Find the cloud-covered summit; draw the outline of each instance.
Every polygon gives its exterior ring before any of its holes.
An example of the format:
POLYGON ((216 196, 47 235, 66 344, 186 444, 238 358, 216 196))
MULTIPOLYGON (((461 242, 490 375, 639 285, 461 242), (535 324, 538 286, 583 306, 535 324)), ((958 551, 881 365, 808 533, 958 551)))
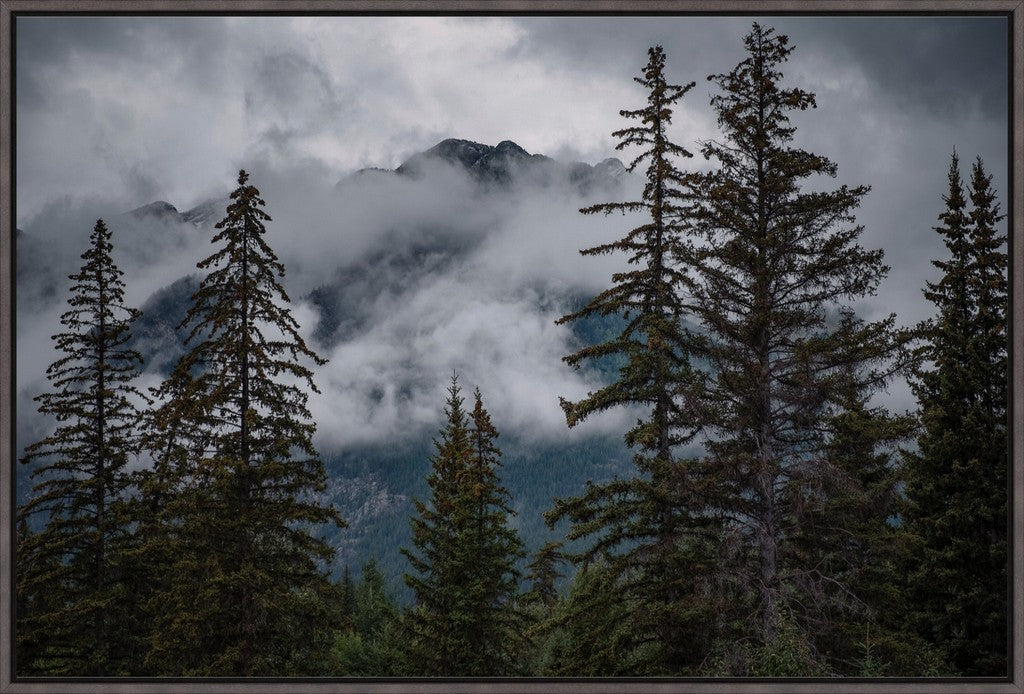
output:
POLYGON ((514 183, 547 186, 566 183, 577 188, 582 195, 594 190, 613 191, 619 181, 627 172, 619 158, 607 158, 594 165, 577 161, 565 163, 542 154, 532 154, 512 140, 504 140, 493 146, 463 139, 447 138, 427 150, 414 154, 393 170, 378 168, 366 168, 356 171, 351 177, 392 173, 415 179, 425 176, 433 164, 441 162, 460 169, 468 174, 473 181, 484 186, 509 186, 514 183))
MULTIPOLYGON (((268 203, 268 241, 286 265, 285 287, 293 299, 293 310, 312 346, 330 361, 314 375, 320 391, 309 403, 319 427, 317 442, 325 452, 422 436, 437 424, 444 387, 452 372, 459 371, 468 386, 480 385, 508 433, 540 441, 599 434, 621 417, 597 418, 591 431, 567 432, 557 399, 581 396, 598 384, 599 373, 568 369, 560 359, 577 347, 579 336, 554 321, 607 280, 623 260, 582 258, 577 250, 619 236, 630 219, 591 219, 579 214, 578 209, 595 201, 636 196, 639 184, 615 158, 593 165, 532 154, 509 140, 493 146, 452 138, 411 157, 396 170, 352 175, 335 186, 316 168, 281 170, 258 162, 251 179, 268 203)), ((199 283, 195 262, 209 253, 214 224, 224 216, 228 198, 223 194, 185 212, 163 199, 107 216, 113 234, 115 260, 126 273, 129 300, 144 313, 134 329, 135 344, 146 356, 146 385, 157 384, 184 350, 179 342, 188 331, 177 328, 199 283)), ((66 203, 61 211, 33 220, 18 255, 26 260, 19 279, 21 314, 18 351, 30 352, 19 388, 24 426, 31 426, 29 398, 43 387, 41 376, 53 354, 47 341, 67 296, 60 278, 75 268, 74 256, 100 206, 66 203), (68 250, 48 274, 32 272, 30 259, 56 244, 68 250), (45 278, 47 292, 36 289, 45 278)))

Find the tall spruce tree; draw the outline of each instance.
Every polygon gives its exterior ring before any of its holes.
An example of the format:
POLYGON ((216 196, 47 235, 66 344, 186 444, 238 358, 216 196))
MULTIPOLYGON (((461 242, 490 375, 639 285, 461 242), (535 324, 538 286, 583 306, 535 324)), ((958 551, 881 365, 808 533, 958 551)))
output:
POLYGON ((500 480, 501 452, 495 442, 499 434, 483 404, 480 389, 474 390, 474 407, 470 414, 472 453, 459 482, 460 491, 465 500, 457 521, 463 533, 457 539, 457 550, 461 552, 467 565, 475 567, 475 576, 467 587, 468 609, 474 613, 474 619, 468 626, 468 635, 478 649, 474 671, 478 674, 522 674, 516 655, 526 618, 516 603, 521 575, 517 565, 526 555, 517 531, 509 525, 510 517, 515 516, 511 496, 500 480))
POLYGON ((475 392, 475 408, 467 415, 456 377, 452 379, 445 410, 447 422, 436 442, 428 484, 431 490, 431 506, 415 500, 417 515, 411 519, 415 550, 402 549, 417 575, 406 574, 405 580, 415 593, 415 604, 406 616, 410 632, 408 661, 413 674, 435 676, 491 676, 517 674, 515 657, 523 620, 515 605, 519 576, 516 563, 523 555, 520 539, 506 521, 512 513, 507 490, 501 485, 497 472, 501 454, 494 441, 498 434, 483 406, 479 390, 475 392))
POLYGON ((929 282, 924 294, 937 308, 937 316, 922 327, 927 340, 924 350, 925 363, 912 382, 920 407, 922 431, 916 452, 907 455, 907 529, 919 543, 918 560, 910 579, 909 601, 914 605, 914 623, 929 642, 942 649, 955 669, 967 676, 999 676, 1007 673, 1007 540, 1006 315, 1007 299, 1005 239, 997 230, 1002 217, 980 158, 974 165, 970 185, 973 208, 969 214, 955 151, 948 172, 948 191, 943 197, 946 207, 935 230, 942 236, 950 256, 932 263, 943 272, 938 282, 929 282))
POLYGON ((323 625, 330 611, 324 597, 330 594, 325 568, 334 551, 313 533, 316 526, 342 522, 333 508, 324 505, 317 496, 325 489, 325 470, 311 442, 315 427, 307 407, 308 392, 315 391, 311 369, 300 362, 325 363, 305 345, 287 305, 290 301, 281 283, 285 269, 265 240, 266 204, 243 170, 225 216, 211 242, 220 246, 197 266, 207 272, 181 325, 191 327, 186 342, 192 345, 156 394, 160 401, 147 436, 155 465, 142 481, 142 503, 153 515, 144 525, 148 560, 162 577, 150 597, 152 627, 147 665, 154 674, 237 675, 307 674, 330 645, 323 625))
POLYGON ((402 554, 406 556, 414 572, 403 577, 414 593, 416 602, 406 616, 410 634, 407 659, 413 672, 425 675, 455 675, 471 657, 471 646, 460 632, 454 614, 460 577, 454 558, 457 529, 455 523, 459 470, 469 458, 472 452, 468 420, 454 375, 445 408, 446 423, 434 443, 436 451, 430 460, 431 471, 427 478, 430 494, 430 505, 414 498, 415 515, 411 518, 413 550, 402 548, 402 554))
MULTIPOLYGON (((843 576, 827 565, 805 564, 806 550, 794 542, 806 522, 796 510, 805 496, 825 487, 829 478, 849 474, 830 449, 827 421, 850 406, 841 396, 853 387, 858 399, 871 397, 903 363, 901 347, 906 335, 894 328, 894 317, 866 324, 840 318, 852 301, 873 293, 886 273, 881 250, 867 251, 856 243, 863 229, 855 223, 854 211, 869 188, 841 186, 830 192, 809 192, 803 183, 812 176, 835 176, 838 167, 827 158, 794 147, 789 113, 815 107, 814 95, 798 88, 783 88, 781 67, 793 50, 787 38, 755 23, 743 40, 748 55, 730 72, 709 77, 721 90, 711 100, 724 139, 703 142, 702 153, 719 168, 699 178, 695 190, 700 203, 692 214, 703 241, 694 259, 693 303, 707 338, 706 356, 715 375, 701 411, 706 434, 709 503, 729 521, 727 568, 736 597, 732 608, 753 640, 752 672, 766 675, 765 664, 780 663, 780 674, 819 672, 822 665, 821 637, 833 628, 822 605, 803 599, 810 593, 824 596, 833 591, 826 585, 848 589, 843 576), (783 640, 787 657, 808 658, 807 663, 782 663, 773 654, 783 640)), ((884 426, 876 431, 881 443, 888 435, 884 426)))
POLYGON ((131 323, 141 314, 125 305, 123 275, 112 259, 111 233, 102 220, 97 220, 80 270, 71 276, 70 308, 60 319, 65 329, 52 337, 61 356, 46 369, 52 390, 37 397, 39 412, 57 420, 55 432, 26 448, 22 463, 35 466, 31 477, 39 479, 30 500, 18 510, 20 522, 39 516, 46 520, 42 531, 23 533, 17 549, 17 590, 19 606, 26 609, 17 622, 18 673, 69 676, 97 676, 131 674, 135 636, 131 605, 134 597, 126 562, 132 542, 132 523, 125 504, 132 489, 126 467, 138 450, 136 426, 144 397, 133 385, 143 358, 129 346, 131 323))
POLYGON ((578 402, 561 401, 570 428, 595 413, 619 406, 649 408, 649 414, 625 434, 626 444, 634 450, 635 477, 587 487, 581 496, 558 501, 546 517, 550 526, 566 517, 572 522, 568 538, 592 538, 592 544, 576 561, 602 556, 619 588, 602 593, 610 599, 635 601, 641 608, 630 613, 636 648, 653 641, 659 648, 644 648, 648 661, 637 665, 650 674, 686 673, 697 665, 701 601, 688 578, 695 574, 693 567, 706 560, 696 530, 710 521, 701 511, 689 461, 680 458, 680 448, 694 438, 698 430, 692 404, 700 390, 701 374, 690 365, 698 340, 683 324, 687 315, 683 297, 687 267, 680 262, 691 253, 687 230, 690 177, 678 168, 676 161, 693 155, 668 137, 674 107, 695 84, 673 85, 665 77, 665 54, 660 45, 649 49, 649 59, 641 77, 634 78, 647 92, 646 107, 620 111, 621 116, 640 123, 615 132, 619 150, 638 145, 642 149, 627 168, 632 171, 646 161, 646 183, 640 200, 596 205, 581 210, 583 214, 642 213, 644 222, 618 241, 583 250, 582 255, 624 253, 635 268, 613 274, 611 287, 594 297, 585 307, 558 320, 558 324, 596 316, 622 316, 627 322, 621 333, 606 342, 586 346, 563 359, 573 367, 615 356, 624 362, 615 380, 578 402))

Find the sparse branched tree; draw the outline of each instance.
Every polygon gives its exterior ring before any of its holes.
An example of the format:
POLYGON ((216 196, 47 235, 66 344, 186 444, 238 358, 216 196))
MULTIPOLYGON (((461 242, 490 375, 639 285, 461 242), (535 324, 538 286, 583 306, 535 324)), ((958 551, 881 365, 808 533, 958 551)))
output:
POLYGON ((340 609, 343 621, 342 626, 342 630, 350 630, 355 628, 356 603, 355 585, 352 579, 349 565, 346 563, 343 570, 343 574, 340 589, 340 609))
MULTIPOLYGON (((826 607, 807 595, 844 597, 850 588, 836 566, 806 565, 807 550, 794 542, 808 521, 796 512, 802 499, 851 476, 830 450, 832 416, 857 403, 842 401, 842 393, 856 392, 858 399, 871 397, 904 365, 905 331, 896 330, 893 316, 870 324, 842 318, 853 302, 874 292, 887 272, 880 250, 865 250, 857 242, 863 228, 855 222, 854 211, 869 188, 841 186, 829 192, 807 191, 806 180, 820 176, 835 176, 838 167, 827 158, 792 146, 795 130, 788 115, 815 107, 815 96, 801 89, 783 87, 781 67, 792 51, 788 38, 756 23, 744 39, 747 56, 730 72, 709 77, 721 90, 711 100, 723 138, 702 143, 702 153, 719 167, 698 179, 699 206, 692 215, 703 239, 694 261, 693 304, 708 338, 706 354, 714 375, 700 418, 706 425, 706 469, 710 471, 709 499, 729 521, 728 561, 722 563, 738 596, 732 606, 744 632, 753 637, 751 654, 774 654, 782 644, 787 658, 809 658, 809 663, 786 663, 779 674, 819 672, 826 655, 820 652, 822 636, 832 629, 826 607)), ((748 673, 773 674, 763 669, 778 658, 754 658, 748 673)), ((889 432, 882 427, 875 432, 883 445, 889 432)))
POLYGON ((38 480, 31 499, 18 510, 21 521, 39 517, 45 520, 41 532, 25 532, 18 547, 17 592, 26 609, 17 625, 19 673, 70 676, 130 675, 135 645, 132 577, 126 574, 126 561, 132 542, 132 524, 126 503, 132 487, 125 467, 138 450, 136 426, 144 396, 133 387, 143 358, 129 346, 131 323, 141 314, 125 305, 122 273, 112 259, 111 234, 102 220, 96 222, 80 271, 72 275, 70 309, 60 317, 64 330, 53 336, 59 356, 46 371, 53 390, 37 397, 40 412, 57 420, 55 432, 27 447, 21 462, 35 466, 31 475, 38 480))
POLYGON ((1006 392, 1007 346, 1006 321, 1007 299, 1005 238, 997 230, 1002 217, 980 158, 974 165, 970 185, 973 208, 969 214, 955 151, 948 171, 948 189, 937 232, 942 235, 950 256, 932 263, 943 272, 938 282, 929 282, 924 296, 936 306, 937 316, 923 326, 925 363, 912 382, 920 407, 922 428, 917 451, 907 455, 907 529, 920 544, 909 586, 914 622, 925 639, 945 652, 954 669, 967 676, 1001 676, 1007 673, 1006 591, 1007 455, 1006 392))
POLYGON ((604 558, 619 589, 602 593, 610 599, 635 601, 639 608, 629 612, 636 649, 653 642, 659 647, 643 649, 649 660, 638 665, 651 674, 689 673, 700 661, 696 659, 700 605, 697 587, 689 581, 705 553, 697 530, 711 521, 702 512, 689 461, 680 457, 681 448, 695 437, 699 428, 692 406, 701 388, 701 373, 690 365, 700 340, 685 327, 684 293, 691 250, 688 232, 690 176, 679 169, 676 161, 693 155, 670 140, 668 131, 676 105, 695 84, 673 85, 665 77, 665 52, 660 46, 651 48, 642 77, 633 78, 647 91, 647 105, 640 109, 619 113, 640 123, 615 132, 619 149, 636 146, 642 149, 627 168, 632 171, 646 161, 646 183, 640 200, 596 205, 581 210, 584 214, 641 213, 644 221, 620 240, 581 251, 583 255, 625 254, 631 269, 613 274, 611 287, 597 295, 585 307, 558 320, 559 324, 596 316, 622 316, 627 322, 620 334, 605 342, 586 346, 563 359, 574 368, 615 356, 623 361, 616 379, 578 402, 561 401, 570 428, 593 414, 615 407, 647 407, 649 413, 624 435, 627 445, 635 451, 636 476, 599 485, 589 484, 581 496, 559 500, 546 517, 551 526, 565 517, 571 521, 568 539, 591 538, 592 543, 576 560, 604 558))
POLYGON ((281 283, 285 269, 265 240, 266 204, 243 170, 213 241, 219 248, 197 266, 207 272, 181 325, 191 328, 186 343, 192 346, 155 394, 161 401, 152 418, 147 444, 154 458, 153 471, 142 480, 142 505, 154 515, 144 526, 150 566, 165 562, 162 580, 150 597, 152 627, 147 665, 156 674, 245 676, 304 672, 323 655, 317 652, 328 610, 326 566, 334 551, 313 533, 317 525, 342 522, 334 509, 323 504, 318 495, 325 490, 325 470, 311 442, 315 427, 307 407, 309 391, 316 392, 309 366, 324 362, 307 347, 288 308, 289 299, 281 283))

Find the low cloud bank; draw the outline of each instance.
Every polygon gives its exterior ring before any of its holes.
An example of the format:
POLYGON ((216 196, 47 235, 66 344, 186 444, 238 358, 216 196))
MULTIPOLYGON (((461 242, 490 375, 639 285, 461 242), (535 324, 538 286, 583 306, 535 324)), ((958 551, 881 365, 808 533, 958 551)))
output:
MULTIPOLYGON (((548 440, 621 430, 628 425, 629 414, 607 414, 569 432, 558 402, 559 397, 579 398, 600 385, 596 372, 568 368, 560 359, 578 346, 570 327, 554 325, 574 302, 603 288, 625 261, 615 257, 583 258, 578 249, 616 239, 636 221, 622 216, 586 217, 577 212, 582 205, 636 195, 640 183, 632 177, 586 193, 562 177, 485 186, 457 166, 430 160, 416 178, 383 171, 359 172, 338 182, 314 162, 284 167, 257 160, 246 166, 268 205, 268 240, 286 266, 285 286, 305 336, 328 363, 316 369, 315 381, 321 391, 309 402, 318 427, 317 443, 325 452, 423 435, 438 426, 450 374, 458 372, 468 398, 478 385, 499 428, 526 440, 548 440)), ((195 263, 211 252, 212 225, 224 216, 225 195, 191 210, 179 210, 171 204, 147 204, 126 212, 121 201, 69 200, 47 207, 26 224, 18 246, 18 403, 20 444, 44 428, 30 398, 46 388, 45 367, 56 357, 50 339, 66 306, 69 274, 77 269, 95 218, 104 217, 113 233, 115 261, 125 273, 128 304, 147 308, 146 335, 139 343, 152 357, 144 380, 154 383, 174 348, 173 325, 179 321, 192 284, 182 279, 196 273, 195 263)))

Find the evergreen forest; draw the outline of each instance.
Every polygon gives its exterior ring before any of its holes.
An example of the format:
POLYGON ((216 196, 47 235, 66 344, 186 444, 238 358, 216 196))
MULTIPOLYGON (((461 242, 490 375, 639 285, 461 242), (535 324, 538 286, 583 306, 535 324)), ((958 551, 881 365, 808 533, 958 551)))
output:
POLYGON ((556 368, 595 370, 603 384, 579 399, 562 398, 565 434, 608 411, 629 413, 633 425, 543 471, 515 472, 520 438, 500 436, 505 423, 487 408, 498 383, 471 383, 456 369, 434 403, 442 425, 413 455, 410 513, 403 547, 378 539, 375 557, 332 571, 348 519, 332 500, 330 466, 313 442, 318 425, 309 406, 324 359, 303 330, 285 286, 286 266, 267 238, 273 205, 241 170, 187 294, 162 383, 141 385, 140 308, 129 305, 118 259, 118 230, 97 219, 52 340, 58 357, 45 372, 50 387, 34 399, 51 428, 22 451, 21 473, 31 480, 16 517, 16 675, 22 677, 1006 677, 1009 669, 1007 242, 997 192, 980 156, 964 166, 952 145, 943 189, 935 190, 935 226, 946 252, 932 260, 936 278, 920 288, 933 317, 907 326, 894 314, 868 319, 857 310, 891 271, 881 250, 864 246, 856 213, 870 186, 836 184, 839 163, 803 148, 795 120, 811 117, 817 98, 783 76, 793 46, 787 37, 755 22, 737 49, 738 63, 706 78, 717 135, 700 142, 674 142, 673 122, 701 89, 667 72, 665 51, 656 45, 636 78, 646 102, 622 105, 622 128, 612 134, 643 186, 640 196, 586 206, 582 216, 625 220, 618 240, 578 250, 585 257, 617 257, 625 269, 602 279, 605 289, 574 303, 557 324, 574 331, 577 347, 556 368), (518 473, 554 478, 546 512, 526 516, 514 493, 518 473), (892 412, 879 396, 898 378, 909 383, 917 409, 892 412), (619 472, 598 471, 604 443, 619 472), (585 483, 557 486, 570 466, 585 483))

